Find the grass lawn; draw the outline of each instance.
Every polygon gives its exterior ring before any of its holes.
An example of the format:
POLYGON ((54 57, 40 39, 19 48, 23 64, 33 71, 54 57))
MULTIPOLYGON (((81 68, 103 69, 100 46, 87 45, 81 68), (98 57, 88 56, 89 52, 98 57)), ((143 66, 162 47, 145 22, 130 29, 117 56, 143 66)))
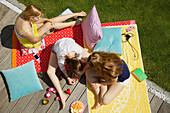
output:
POLYGON ((167 91, 170 92, 170 72, 168 68, 168 64, 170 67, 170 26, 170 20, 169 22, 170 16, 170 1, 166 0, 17 0, 20 2, 26 5, 26 6, 30 4, 34 4, 38 6, 43 10, 44 16, 50 18, 58 15, 62 13, 66 8, 70 8, 73 12, 79 12, 83 10, 84 11, 88 14, 93 6, 93 5, 97 5, 96 6, 100 19, 102 23, 109 22, 120 21, 131 20, 135 20, 138 26, 139 35, 142 54, 145 71, 145 72, 148 76, 148 79, 152 81, 167 91))

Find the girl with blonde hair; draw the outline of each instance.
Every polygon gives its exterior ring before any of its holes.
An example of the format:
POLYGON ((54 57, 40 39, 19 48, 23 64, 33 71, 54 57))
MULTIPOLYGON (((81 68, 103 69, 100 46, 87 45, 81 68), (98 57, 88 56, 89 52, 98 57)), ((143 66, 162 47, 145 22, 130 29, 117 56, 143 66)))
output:
POLYGON ((101 106, 100 105, 104 104, 105 105, 109 104, 123 89, 127 84, 129 80, 130 74, 129 70, 126 64, 123 60, 121 60, 119 55, 114 53, 110 53, 101 51, 95 51, 89 56, 88 61, 87 67, 85 72, 87 79, 89 82, 94 92, 96 99, 95 106, 94 104, 93 109, 96 109, 101 106))
POLYGON ((63 22, 66 20, 70 18, 76 18, 79 16, 86 16, 86 13, 82 11, 83 12, 78 13, 74 13, 65 15, 59 16, 49 19, 45 18, 41 18, 43 15, 42 10, 38 7, 34 5, 30 4, 32 5, 27 6, 25 10, 17 17, 15 24, 15 32, 17 36, 17 37, 22 45, 26 48, 35 48, 39 46, 42 42, 42 39, 51 33, 50 30, 51 29, 60 29, 68 27, 73 27, 73 26, 81 24, 81 20, 77 19, 79 20, 68 22, 63 22))

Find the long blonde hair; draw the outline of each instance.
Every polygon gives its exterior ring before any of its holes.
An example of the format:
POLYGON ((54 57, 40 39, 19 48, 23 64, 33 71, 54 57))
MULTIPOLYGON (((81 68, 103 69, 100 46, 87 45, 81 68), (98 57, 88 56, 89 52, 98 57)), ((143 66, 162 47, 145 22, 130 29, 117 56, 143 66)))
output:
POLYGON ((88 61, 90 68, 91 68, 96 71, 96 72, 101 74, 104 75, 108 75, 108 76, 113 78, 117 76, 122 73, 123 68, 121 67, 123 67, 123 63, 118 54, 105 52, 101 51, 96 51, 94 52, 89 56, 88 61))
POLYGON ((28 20, 30 17, 36 17, 40 15, 41 16, 43 16, 42 11, 40 8, 32 4, 31 4, 27 6, 23 13, 24 15, 24 19, 28 20))

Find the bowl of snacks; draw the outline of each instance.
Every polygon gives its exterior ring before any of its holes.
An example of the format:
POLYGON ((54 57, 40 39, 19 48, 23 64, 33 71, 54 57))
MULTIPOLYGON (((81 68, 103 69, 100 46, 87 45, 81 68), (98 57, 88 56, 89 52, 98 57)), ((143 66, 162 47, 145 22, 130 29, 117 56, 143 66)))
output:
POLYGON ((85 108, 83 103, 80 101, 74 101, 71 105, 70 107, 71 111, 71 113, 83 113, 85 108))

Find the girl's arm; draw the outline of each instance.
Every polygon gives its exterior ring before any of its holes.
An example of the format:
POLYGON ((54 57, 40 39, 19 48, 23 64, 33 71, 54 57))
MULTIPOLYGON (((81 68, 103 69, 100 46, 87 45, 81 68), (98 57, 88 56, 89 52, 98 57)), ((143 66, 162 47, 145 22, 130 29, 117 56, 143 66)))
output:
POLYGON ((59 64, 59 67, 60 69, 63 73, 67 79, 69 84, 73 85, 74 83, 75 85, 75 81, 69 77, 69 76, 66 69, 65 70, 65 66, 61 64, 59 64))
POLYGON ((40 41, 48 35, 43 34, 39 34, 39 37, 35 37, 35 35, 31 32, 33 31, 27 31, 29 32, 24 32, 26 33, 22 34, 22 38, 23 37, 27 38, 30 42, 35 43, 39 42, 40 41))
POLYGON ((42 18, 36 22, 34 23, 38 24, 43 23, 48 21, 50 20, 46 18, 42 18))
POLYGON ((79 74, 80 77, 84 74, 86 70, 90 68, 88 63, 87 63, 84 68, 81 74, 80 76, 79 74))

